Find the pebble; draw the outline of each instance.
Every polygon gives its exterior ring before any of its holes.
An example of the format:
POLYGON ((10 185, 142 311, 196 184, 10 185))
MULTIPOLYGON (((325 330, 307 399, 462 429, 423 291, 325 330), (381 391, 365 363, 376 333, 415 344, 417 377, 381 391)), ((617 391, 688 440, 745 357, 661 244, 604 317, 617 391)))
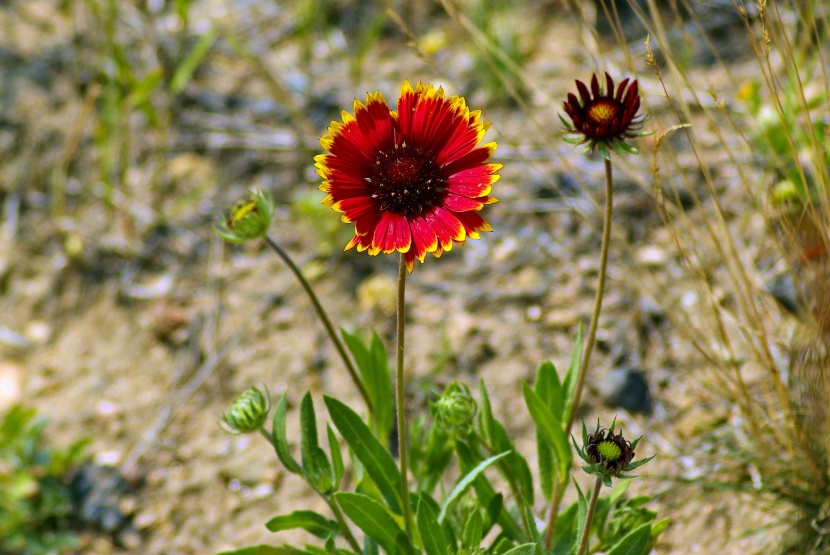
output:
POLYGON ((22 386, 23 372, 22 367, 15 363, 7 361, 0 361, 0 412, 4 412, 20 401, 22 393, 22 386))

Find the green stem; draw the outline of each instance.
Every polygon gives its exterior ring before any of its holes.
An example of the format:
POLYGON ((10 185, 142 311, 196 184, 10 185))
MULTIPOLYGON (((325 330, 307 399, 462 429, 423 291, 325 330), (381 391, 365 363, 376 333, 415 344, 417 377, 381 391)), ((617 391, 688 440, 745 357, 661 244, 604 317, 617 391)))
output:
POLYGON ((590 499, 585 522, 585 527, 582 534, 576 555, 585 555, 588 546, 592 522, 601 486, 602 486, 602 477, 597 477, 590 499))
POLYGON ((401 492, 405 529, 408 536, 412 538, 412 518, 409 500, 408 477, 408 445, 406 433, 407 432, 405 412, 404 377, 405 317, 405 288, 407 269, 406 271, 405 254, 400 254, 400 260, 398 278, 397 309, 397 353, 396 376, 396 398, 398 447, 400 463, 401 485, 401 492))
POLYGON ((358 375, 348 355, 327 314, 311 286, 304 276, 299 268, 282 248, 268 236, 265 234, 264 238, 269 247, 282 259, 291 270, 309 297, 318 315, 336 348, 348 371, 354 383, 358 389, 370 413, 374 414, 374 408, 368 393, 358 375))
POLYGON ((356 553, 361 553, 362 549, 352 533, 341 511, 335 502, 328 497, 326 500, 340 526, 342 532, 344 537, 347 541, 352 549, 356 553))
POLYGON ((591 322, 588 337, 579 371, 573 399, 571 404, 565 429, 566 435, 569 435, 580 400, 590 359, 596 338, 600 313, 603 299, 612 222, 613 190, 612 167, 610 158, 605 158, 606 187, 606 198, 598 282, 591 322))
POLYGON ((564 489, 564 482, 557 476, 554 483, 554 488, 552 494, 551 505, 549 510, 548 521, 544 541, 545 548, 548 552, 552 547, 557 518, 564 489))
MULTIPOLYGON (((588 366, 595 342, 604 292, 608 256, 612 224, 613 200, 613 177, 612 166, 610 158, 605 158, 605 167, 606 182, 605 190, 606 196, 598 282, 591 322, 587 340, 579 370, 573 398, 568 410, 565 428, 566 436, 570 434, 576 412, 580 401, 588 366)), ((545 538, 545 547, 549 550, 553 542, 557 516, 564 490, 564 484, 557 478, 549 512, 545 538)))

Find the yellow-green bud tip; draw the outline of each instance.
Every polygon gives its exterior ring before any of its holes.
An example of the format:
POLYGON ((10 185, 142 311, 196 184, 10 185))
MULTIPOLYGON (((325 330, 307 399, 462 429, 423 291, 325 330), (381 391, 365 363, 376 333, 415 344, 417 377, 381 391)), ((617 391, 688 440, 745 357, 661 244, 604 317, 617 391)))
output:
POLYGON ((267 232, 270 225, 274 209, 274 202, 272 197, 268 192, 261 189, 251 189, 246 197, 227 209, 225 215, 215 224, 215 231, 221 238, 229 242, 238 243, 263 236, 267 232))

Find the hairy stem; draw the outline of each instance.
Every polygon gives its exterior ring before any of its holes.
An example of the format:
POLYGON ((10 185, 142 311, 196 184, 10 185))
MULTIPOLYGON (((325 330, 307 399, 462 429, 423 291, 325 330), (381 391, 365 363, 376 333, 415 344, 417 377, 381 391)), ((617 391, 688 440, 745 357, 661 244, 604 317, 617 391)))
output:
POLYGON ((401 480, 401 496, 406 534, 412 537, 412 518, 409 500, 408 475, 408 445, 406 433, 407 431, 405 411, 404 353, 405 341, 405 299, 406 269, 405 254, 400 254, 400 260, 398 278, 397 309, 397 353, 396 376, 396 399, 398 442, 401 480))
MULTIPOLYGON (((604 292, 608 256, 612 223, 613 201, 613 177, 612 166, 610 158, 605 158, 605 173, 606 179, 605 190, 606 196, 598 281, 590 327, 579 370, 573 398, 567 413, 567 420, 565 426, 566 436, 570 434, 576 412, 580 401, 588 366, 595 342, 604 292)), ((557 477, 548 516, 548 521, 545 538, 545 548, 549 550, 553 542, 557 516, 563 493, 565 489, 561 480, 557 477)))
POLYGON ((280 257, 291 270, 309 297, 318 315, 352 379, 359 391, 370 413, 374 414, 374 407, 368 393, 358 375, 353 364, 321 303, 299 268, 282 248, 266 234, 264 238, 269 247, 280 257))
POLYGON ((353 551, 356 553, 361 553, 362 549, 352 533, 341 511, 337 505, 332 499, 328 498, 326 500, 340 526, 342 532, 344 537, 353 551))
POLYGON ((598 282, 591 322, 574 392, 574 396, 571 404, 565 429, 566 435, 569 435, 580 400, 590 359, 595 342, 604 293, 607 263, 612 223, 613 193, 612 167, 610 158, 605 158, 606 187, 606 198, 598 282))
POLYGON ((583 555, 587 552, 590 536, 592 522, 602 482, 602 477, 597 477, 590 499, 584 528, 576 555, 583 555))

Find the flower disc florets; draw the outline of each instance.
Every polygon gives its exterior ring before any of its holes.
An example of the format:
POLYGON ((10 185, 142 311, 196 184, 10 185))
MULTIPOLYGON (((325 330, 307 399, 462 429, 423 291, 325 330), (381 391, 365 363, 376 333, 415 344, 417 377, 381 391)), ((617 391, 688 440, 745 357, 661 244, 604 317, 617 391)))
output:
POLYGON ((271 406, 270 397, 266 391, 264 392, 255 387, 251 387, 235 399, 230 411, 222 415, 222 421, 225 425, 223 429, 232 434, 242 434, 255 432, 261 428, 266 420, 271 406))
POLYGON ((574 439, 574 445, 582 459, 591 464, 582 468, 588 473, 601 477, 606 486, 611 486, 611 478, 633 478, 637 476, 624 474, 650 461, 653 457, 648 457, 632 463, 635 453, 634 449, 641 438, 637 438, 632 442, 627 441, 620 432, 614 435, 615 422, 607 429, 600 427, 599 422, 594 433, 589 435, 583 421, 583 447, 578 447, 574 439))
POLYGON ((609 149, 619 154, 639 152, 635 147, 625 142, 628 139, 651 134, 640 131, 647 117, 638 113, 641 103, 637 80, 624 79, 616 89, 613 81, 609 74, 605 73, 605 90, 601 88, 596 73, 592 77, 590 90, 583 82, 576 80, 579 98, 571 92, 562 106, 570 121, 559 115, 566 128, 565 140, 573 144, 584 145, 583 152, 592 154, 598 150, 603 157, 608 157, 609 149))
POLYGON ((318 173, 324 180, 319 188, 327 194, 322 203, 341 213, 342 222, 355 224, 355 235, 345 249, 367 250, 370 255, 398 251, 404 255, 408 271, 412 271, 416 259, 422 262, 428 252, 437 257, 468 238, 479 239, 479 232, 492 230, 488 222, 477 213, 486 205, 497 201, 488 195, 499 176, 500 164, 486 163, 496 149, 496 142, 478 146, 490 124, 480 120, 480 111, 470 111, 463 98, 456 96, 446 98, 443 89, 420 83, 413 89, 407 80, 401 87, 396 111, 390 109, 380 92, 367 94, 366 104, 354 101, 354 116, 343 110, 341 122, 332 122, 320 145, 328 152, 315 158, 318 173))
POLYGON ((234 205, 228 208, 225 215, 215 226, 216 233, 223 239, 229 242, 238 243, 263 236, 267 231, 270 225, 274 209, 274 201, 269 193, 260 189, 251 189, 245 199, 239 201, 234 205))

